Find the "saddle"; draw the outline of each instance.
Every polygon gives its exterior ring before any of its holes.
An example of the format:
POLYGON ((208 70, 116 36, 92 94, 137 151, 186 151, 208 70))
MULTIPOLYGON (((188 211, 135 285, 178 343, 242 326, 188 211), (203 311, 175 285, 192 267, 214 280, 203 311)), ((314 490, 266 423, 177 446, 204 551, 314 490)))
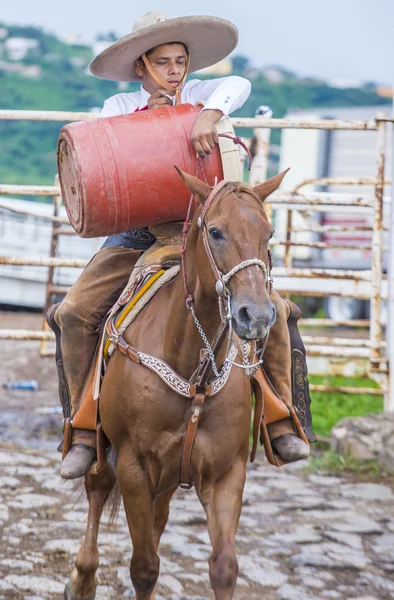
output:
MULTIPOLYGON (((101 426, 99 404, 100 387, 106 366, 115 348, 137 362, 142 362, 136 353, 118 342, 114 346, 113 330, 122 333, 159 289, 178 274, 180 255, 180 223, 170 223, 150 228, 156 237, 156 243, 140 257, 136 264, 126 287, 104 322, 100 339, 83 391, 79 409, 71 421, 69 414, 65 411, 64 441, 62 450, 64 458, 71 446, 72 429, 88 429, 97 432, 97 463, 96 467, 97 473, 104 467, 109 443, 101 426)), ((255 399, 253 424, 253 443, 250 458, 254 462, 259 440, 264 447, 267 458, 272 465, 281 466, 285 463, 272 447, 268 425, 287 419, 291 420, 295 434, 308 443, 306 435, 294 408, 286 404, 276 392, 263 368, 259 368, 254 374, 251 380, 252 391, 255 399)), ((65 380, 62 368, 60 348, 60 338, 57 334, 57 363, 60 382, 65 380)), ((62 405, 67 406, 70 402, 62 397, 62 405)), ((60 388, 61 396, 66 391, 63 384, 60 388)), ((172 388, 178 391, 183 388, 181 380, 179 388, 172 388)), ((159 370, 155 369, 160 377, 159 370)))

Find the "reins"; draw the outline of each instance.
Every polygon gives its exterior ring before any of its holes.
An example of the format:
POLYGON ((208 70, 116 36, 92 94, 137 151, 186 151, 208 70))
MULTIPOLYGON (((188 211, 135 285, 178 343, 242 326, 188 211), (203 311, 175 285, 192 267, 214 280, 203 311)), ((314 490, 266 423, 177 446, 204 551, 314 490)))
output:
POLYGON ((248 171, 250 171, 253 159, 249 148, 248 147, 242 140, 239 136, 233 136, 230 134, 223 133, 219 133, 217 137, 222 137, 227 138, 232 140, 235 145, 239 145, 244 149, 247 154, 248 158, 248 171))

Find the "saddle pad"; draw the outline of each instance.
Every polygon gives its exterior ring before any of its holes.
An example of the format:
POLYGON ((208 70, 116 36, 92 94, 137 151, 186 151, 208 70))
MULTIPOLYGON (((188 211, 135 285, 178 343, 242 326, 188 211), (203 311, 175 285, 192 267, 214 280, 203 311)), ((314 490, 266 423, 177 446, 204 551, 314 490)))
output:
MULTIPOLYGON (((122 309, 118 315, 115 324, 118 330, 131 310, 136 304, 141 297, 146 293, 156 280, 158 280, 166 271, 162 269, 154 274, 150 278, 136 294, 132 296, 130 300, 127 303, 122 309)), ((104 343, 104 347, 103 354, 105 359, 108 360, 109 358, 109 349, 111 345, 111 341, 105 333, 106 339, 104 343)))

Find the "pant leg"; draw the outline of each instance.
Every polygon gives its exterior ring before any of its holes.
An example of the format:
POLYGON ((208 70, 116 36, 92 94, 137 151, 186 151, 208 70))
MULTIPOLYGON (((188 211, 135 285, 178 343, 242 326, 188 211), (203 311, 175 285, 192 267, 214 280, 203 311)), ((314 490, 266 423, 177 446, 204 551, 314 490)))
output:
MULTIPOLYGON (((264 355, 264 368, 268 376, 276 391, 286 404, 292 405, 292 380, 291 375, 292 369, 290 336, 287 321, 290 314, 290 309, 286 302, 282 299, 278 293, 274 291, 270 298, 276 309, 276 320, 271 329, 264 355)), ((291 419, 289 418, 267 425, 271 440, 287 433, 295 433, 291 419)))
POLYGON ((78 408, 81 394, 93 357, 99 337, 98 329, 106 313, 114 304, 127 283, 136 261, 143 252, 121 246, 101 248, 81 274, 66 296, 56 312, 56 320, 61 330, 62 355, 65 374, 70 391, 71 405, 71 417, 75 414, 78 408))

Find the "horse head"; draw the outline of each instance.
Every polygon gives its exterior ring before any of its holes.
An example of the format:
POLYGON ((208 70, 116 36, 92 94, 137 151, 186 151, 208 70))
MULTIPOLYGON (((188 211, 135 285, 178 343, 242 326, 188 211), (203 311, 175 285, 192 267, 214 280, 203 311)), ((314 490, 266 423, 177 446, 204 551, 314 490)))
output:
POLYGON ((252 340, 264 338, 275 321, 276 315, 274 304, 269 300, 272 287, 270 275, 271 263, 269 243, 274 231, 267 217, 263 204, 266 198, 278 188, 287 170, 255 187, 229 181, 221 183, 213 188, 202 181, 177 169, 189 190, 200 204, 194 216, 191 231, 200 231, 196 243, 196 259, 194 263, 200 286, 213 293, 223 294, 230 308, 233 327, 238 336, 244 340, 252 340))

